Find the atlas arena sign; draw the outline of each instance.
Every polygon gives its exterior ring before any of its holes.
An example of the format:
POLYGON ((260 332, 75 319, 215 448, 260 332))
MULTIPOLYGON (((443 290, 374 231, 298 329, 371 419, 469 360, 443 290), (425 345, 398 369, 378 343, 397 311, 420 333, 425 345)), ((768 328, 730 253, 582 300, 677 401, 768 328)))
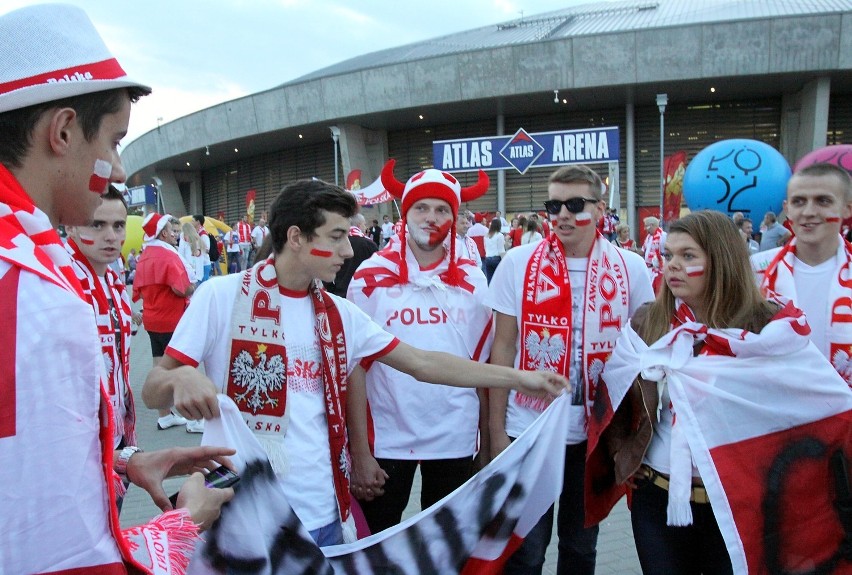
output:
POLYGON ((591 129, 533 133, 528 133, 522 127, 514 135, 437 141, 433 142, 433 167, 449 172, 514 169, 523 175, 530 167, 549 167, 575 163, 605 163, 619 160, 619 127, 604 127, 591 129))

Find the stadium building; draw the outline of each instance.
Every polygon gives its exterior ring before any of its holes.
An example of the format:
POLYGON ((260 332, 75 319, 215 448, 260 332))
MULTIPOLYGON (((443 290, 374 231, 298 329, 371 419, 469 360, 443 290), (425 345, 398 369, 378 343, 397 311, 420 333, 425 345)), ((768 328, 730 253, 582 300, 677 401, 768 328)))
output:
MULTIPOLYGON (((659 0, 599 2, 532 16, 353 58, 259 93, 223 103, 167 123, 127 145, 122 156, 131 187, 158 182, 164 209, 172 214, 203 213, 235 221, 244 212, 247 191, 255 190, 257 209, 264 210, 283 186, 294 179, 315 177, 344 184, 349 173, 359 169, 361 188, 374 181, 388 157, 397 159, 396 177, 403 179, 425 167, 491 169, 497 160, 518 166, 488 172, 493 181, 489 193, 466 207, 477 212, 499 209, 508 214, 540 208, 554 164, 580 159, 593 165, 617 193, 611 201, 633 218, 637 207, 659 205, 661 125, 665 155, 682 150, 690 157, 717 140, 745 138, 763 141, 781 151, 790 164, 813 148, 852 142, 852 0, 659 0), (537 144, 548 138, 541 151, 526 142, 525 132, 537 144), (656 99, 663 93, 668 97, 663 114, 656 99), (453 140, 443 148, 432 143, 453 140), (540 154, 535 165, 527 155, 540 154)), ((388 204, 368 209, 368 220, 388 212, 388 204)), ((475 181, 475 172, 457 173, 464 186, 475 181)))

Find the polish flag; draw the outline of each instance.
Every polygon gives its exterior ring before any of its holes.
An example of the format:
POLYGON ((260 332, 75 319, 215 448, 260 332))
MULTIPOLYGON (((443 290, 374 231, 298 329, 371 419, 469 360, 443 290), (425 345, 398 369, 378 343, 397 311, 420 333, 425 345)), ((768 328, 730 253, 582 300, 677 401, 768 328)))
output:
MULTIPOLYGON (((605 369, 597 394, 604 399, 594 409, 603 416, 590 420, 589 449, 599 446, 600 435, 637 374, 651 381, 665 379, 693 460, 701 475, 736 573, 766 574, 803 572, 832 565, 850 566, 840 547, 850 523, 850 478, 843 468, 852 458, 852 391, 808 338, 809 330, 801 312, 789 304, 758 334, 735 329, 715 330, 694 322, 684 324, 648 347, 630 326, 626 326, 605 369), (693 344, 705 341, 705 348, 728 349, 727 355, 693 355, 693 344)), ((587 487, 588 507, 600 513, 619 496, 617 486, 608 489, 587 487)), ((592 452, 589 462, 598 462, 592 452)))
POLYGON ((575 224, 578 226, 586 226, 592 224, 592 215, 588 212, 581 212, 575 215, 575 224))
POLYGON ((685 271, 688 277, 698 277, 704 274, 704 266, 698 265, 696 266, 685 266, 685 271))

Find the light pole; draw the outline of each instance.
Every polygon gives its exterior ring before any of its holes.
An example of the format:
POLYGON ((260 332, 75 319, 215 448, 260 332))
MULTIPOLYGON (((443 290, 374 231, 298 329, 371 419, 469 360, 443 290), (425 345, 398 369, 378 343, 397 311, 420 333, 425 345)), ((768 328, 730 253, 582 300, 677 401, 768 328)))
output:
POLYGON ((334 145, 334 161, 335 181, 335 185, 339 185, 338 162, 338 144, 340 133, 340 129, 335 126, 331 126, 330 128, 334 145))
POLYGON ((667 104, 667 94, 657 94, 656 101, 660 115, 660 224, 662 228, 664 217, 664 195, 665 191, 664 170, 664 163, 665 159, 664 154, 664 115, 667 104))

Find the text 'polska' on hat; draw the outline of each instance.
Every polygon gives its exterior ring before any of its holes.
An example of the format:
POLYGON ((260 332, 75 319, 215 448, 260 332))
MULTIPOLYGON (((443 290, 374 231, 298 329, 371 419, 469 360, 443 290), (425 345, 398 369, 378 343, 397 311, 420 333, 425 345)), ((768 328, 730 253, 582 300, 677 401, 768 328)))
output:
POLYGON ((47 4, 22 8, 0 16, 0 113, 71 97, 119 88, 137 87, 150 91, 149 87, 130 79, 106 46, 88 16, 78 7, 67 5, 47 4))
POLYGON ((384 187, 395 197, 402 200, 402 232, 400 236, 402 258, 400 263, 399 278, 402 283, 408 283, 408 272, 405 255, 407 238, 406 227, 408 210, 417 201, 428 198, 444 200, 450 205, 453 215, 453 224, 450 234, 449 266, 443 281, 450 285, 458 286, 462 280, 456 259, 456 221, 461 203, 475 200, 487 192, 490 182, 486 173, 480 169, 476 184, 464 188, 452 174, 435 169, 424 170, 414 175, 404 184, 397 180, 393 172, 396 160, 390 159, 385 165, 381 173, 381 180, 384 187))

